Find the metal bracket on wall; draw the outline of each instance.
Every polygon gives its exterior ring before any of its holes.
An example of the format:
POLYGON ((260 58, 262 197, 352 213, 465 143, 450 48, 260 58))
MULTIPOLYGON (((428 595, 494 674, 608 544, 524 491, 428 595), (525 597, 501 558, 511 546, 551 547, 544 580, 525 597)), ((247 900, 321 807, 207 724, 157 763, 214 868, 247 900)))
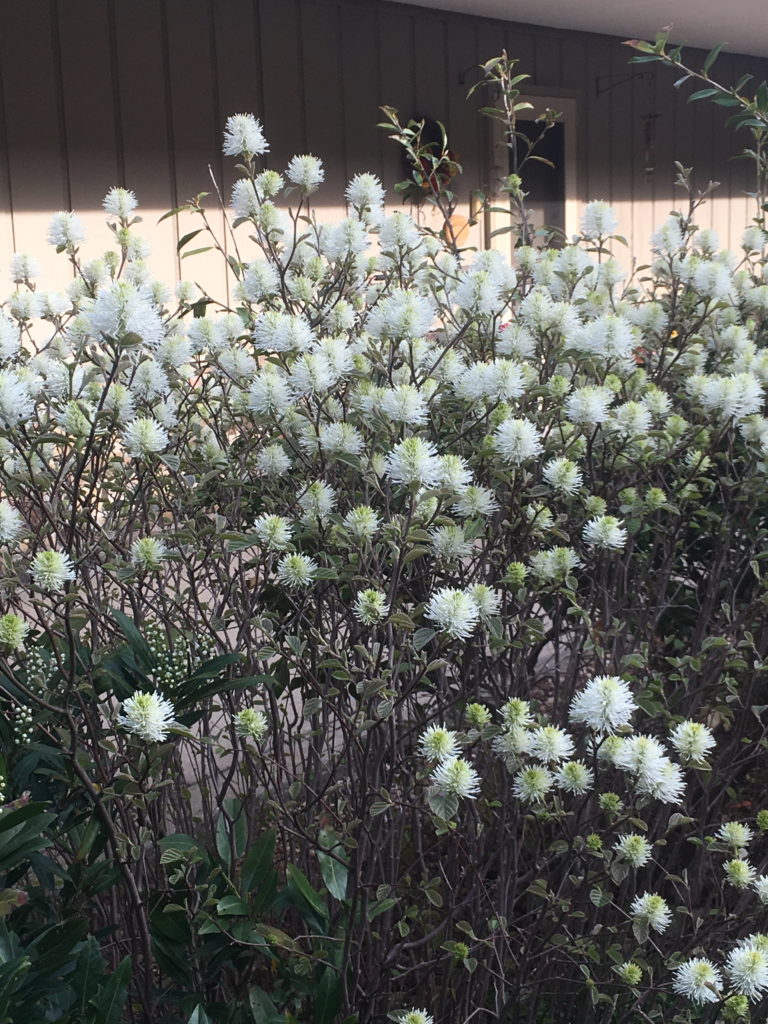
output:
POLYGON ((595 95, 598 97, 602 94, 635 79, 639 79, 648 81, 652 81, 654 76, 648 72, 635 72, 618 75, 603 75, 595 77, 595 95), (600 84, 606 82, 611 82, 605 86, 600 84))

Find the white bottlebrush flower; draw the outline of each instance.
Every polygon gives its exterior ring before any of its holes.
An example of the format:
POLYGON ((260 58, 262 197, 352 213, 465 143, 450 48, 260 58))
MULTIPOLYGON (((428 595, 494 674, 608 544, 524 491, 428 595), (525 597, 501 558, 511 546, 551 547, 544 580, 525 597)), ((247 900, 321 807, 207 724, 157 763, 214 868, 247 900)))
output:
POLYGON ((575 390, 566 398, 565 409, 566 415, 577 425, 593 427, 601 424, 608 420, 610 414, 609 409, 614 397, 612 392, 606 387, 599 385, 586 385, 575 390))
POLYGON ((716 838, 730 847, 735 851, 744 850, 749 844, 754 836, 749 826, 740 822, 726 822, 719 827, 716 833, 716 838))
POLYGON ((582 475, 578 466, 570 459, 562 457, 551 460, 544 468, 542 475, 547 483, 554 490, 569 496, 574 494, 582 487, 582 475))
POLYGON ((175 710, 173 704, 159 693, 138 691, 121 703, 121 713, 118 718, 118 724, 127 731, 146 741, 159 742, 165 740, 174 722, 175 710))
POLYGON ((27 634, 30 628, 29 624, 22 618, 14 613, 6 613, 0 617, 0 646, 12 650, 17 650, 22 647, 27 634))
POLYGON ((163 451, 168 446, 169 440, 168 434, 164 427, 152 417, 137 417, 129 423, 122 436, 122 443, 126 453, 135 458, 144 458, 151 454, 163 451))
POLYGON ((309 525, 315 525, 319 522, 324 522, 336 506, 336 493, 331 486, 322 481, 318 480, 309 485, 299 499, 299 504, 303 511, 303 521, 309 525))
POLYGON ((10 504, 6 499, 0 502, 0 543, 12 545, 17 541, 24 527, 24 522, 21 516, 10 504))
POLYGON ((590 321, 579 328, 568 338, 569 347, 583 353, 593 355, 607 361, 626 360, 630 359, 638 340, 631 322, 623 316, 608 314, 590 321))
POLYGON ((536 552, 530 559, 531 570, 544 582, 551 582, 563 580, 582 564, 575 552, 571 548, 557 547, 544 551, 536 552))
POLYGON ((293 398, 288 381, 275 367, 267 366, 256 374, 250 385, 248 403, 250 409, 259 414, 281 416, 290 408, 293 402, 293 398))
POLYGON ((511 768, 518 767, 520 756, 529 752, 531 740, 531 731, 519 725, 513 725, 503 729, 498 735, 493 738, 492 745, 493 751, 505 760, 511 768))
POLYGON ((480 780, 478 774, 466 759, 456 756, 451 756, 440 760, 430 777, 430 781, 435 788, 443 794, 469 799, 474 799, 480 791, 480 780))
POLYGON ((751 863, 742 857, 737 857, 727 861, 724 865, 724 871, 728 882, 736 888, 741 889, 746 889, 753 885, 756 878, 756 872, 751 863))
POLYGON ((696 1004, 719 1002, 721 998, 722 976, 720 972, 708 958, 693 958, 677 966, 675 970, 673 984, 674 991, 686 997, 696 1004))
POLYGON ((394 289, 371 310, 366 321, 366 330, 375 338, 397 341, 407 340, 424 337, 432 326, 435 316, 434 308, 430 300, 414 291, 402 289, 394 289))
POLYGON ((608 515, 594 517, 584 526, 583 537, 585 543, 590 546, 608 550, 620 550, 626 545, 627 532, 616 517, 608 515))
POLYGON ((234 715, 233 722, 236 734, 242 738, 251 739, 258 743, 263 739, 267 732, 269 727, 268 719, 262 711, 250 707, 241 710, 234 715))
POLYGON ((245 155, 247 157, 264 154, 269 150, 269 146, 264 136, 261 123, 251 114, 236 114, 227 118, 224 133, 223 151, 224 155, 231 156, 245 155))
POLYGON ((474 269, 470 272, 466 272, 461 275, 459 282, 452 295, 454 302, 463 310, 474 316, 492 316, 498 314, 505 305, 505 300, 502 295, 501 283, 492 272, 474 269))
POLYGON ((430 725, 421 735, 419 739, 419 753, 428 760, 441 760, 454 757, 458 754, 459 746, 457 734, 453 731, 437 725, 430 725))
POLYGON ((677 255, 684 245, 684 235, 679 217, 671 217, 653 233, 649 244, 655 252, 668 257, 677 255))
POLYGON ((513 785, 513 792, 515 796, 525 803, 539 803, 543 801, 554 785, 554 777, 546 768, 539 766, 532 766, 521 770, 516 774, 513 785))
POLYGON ((164 327, 159 313, 153 304, 151 295, 145 288, 133 284, 128 281, 115 281, 99 290, 95 302, 86 315, 86 319, 94 333, 120 341, 127 335, 136 335, 147 345, 151 347, 158 345, 164 335, 164 327))
POLYGON ((256 320, 253 331, 254 344, 257 348, 270 352, 301 352, 308 351, 315 341, 315 335, 308 321, 303 316, 267 311, 256 320))
POLYGON ((258 215, 260 204, 260 199, 253 182, 245 177, 236 181, 232 187, 231 196, 231 205, 236 219, 254 218, 258 215))
POLYGON ((413 1009, 400 1011, 397 1016, 397 1024, 434 1024, 434 1017, 422 1009, 411 1008, 413 1009))
POLYGON ((663 933, 671 923, 672 915, 667 903, 661 896, 647 892, 641 896, 636 897, 632 902, 630 910, 632 916, 637 920, 647 923, 648 927, 659 933, 663 933))
MULTIPOLYGON (((763 406, 764 388, 760 380, 752 372, 741 372, 726 377, 722 376, 704 377, 698 395, 704 409, 717 415, 724 420, 738 420, 761 411, 763 406)), ((692 388, 697 378, 690 378, 692 388)))
POLYGON ((357 540, 368 540, 372 538, 380 527, 380 520, 378 514, 370 506, 362 505, 350 510, 344 517, 344 526, 357 540))
POLYGON ((8 300, 7 307, 13 318, 21 322, 29 320, 42 315, 43 310, 42 306, 43 294, 24 290, 20 290, 13 293, 8 300))
POLYGON ((727 267, 717 261, 702 260, 695 267, 693 275, 693 284, 699 295, 712 300, 719 300, 727 298, 731 292, 732 284, 731 275, 727 267))
POLYGON ((171 388, 170 382, 167 373, 155 359, 151 358, 142 361, 136 368, 131 383, 131 389, 135 397, 148 402, 157 397, 167 395, 171 388))
POLYGON ((472 548, 472 542, 465 539, 463 527, 455 525, 441 526, 430 533, 430 540, 435 557, 438 561, 447 562, 460 561, 470 555, 472 548))
POLYGON ((277 579, 284 585, 290 589, 296 589, 309 586, 315 578, 318 568, 317 563, 310 557, 300 554, 285 554, 277 566, 277 579))
POLYGON ((436 623, 438 629, 443 630, 451 636, 458 639, 465 639, 469 637, 477 625, 479 618, 479 610, 476 603, 467 591, 446 587, 438 590, 430 598, 425 613, 426 618, 436 623))
POLYGON ((641 794, 646 794, 665 803, 679 803, 685 790, 685 784, 681 767, 663 756, 652 770, 638 775, 636 782, 637 791, 641 794))
POLYGON ((321 160, 310 154, 292 156, 286 169, 286 176, 291 183, 299 187, 305 195, 314 192, 325 179, 325 173, 321 160))
POLYGON ((583 723, 600 736, 629 725, 632 716, 637 707, 631 695, 628 684, 617 676, 598 676, 591 679, 583 689, 575 695, 569 710, 569 717, 572 722, 583 723))
POLYGON ((255 260, 248 265, 243 276, 242 285, 242 291, 245 298, 251 302, 258 302, 273 295, 278 291, 280 284, 279 276, 272 264, 264 260, 255 260))
POLYGON ((499 505, 492 490, 481 486, 471 485, 462 491, 458 500, 452 507, 452 511, 461 518, 488 517, 498 510, 499 505))
POLYGON ((412 426, 419 426, 426 422, 428 410, 424 395, 414 385, 402 384, 390 389, 385 389, 380 400, 380 408, 382 415, 396 423, 402 423, 412 426))
POLYGON ((254 177, 254 185, 258 194, 263 199, 268 199, 276 197, 283 190, 285 183, 283 177, 279 172, 269 169, 265 169, 254 177))
POLYGON ((253 529, 263 546, 271 550, 278 551, 283 550, 290 545, 292 537, 292 527, 290 522, 287 518, 277 515, 263 514, 254 521, 253 529))
POLYGON ((292 464, 290 458, 280 444, 275 443, 267 446, 258 453, 256 459, 256 466, 259 471, 267 476, 281 476, 288 472, 292 464))
POLYGON ((736 993, 747 996, 750 1000, 755 1001, 760 1000, 768 987, 768 957, 762 950, 746 945, 741 945, 729 952, 726 961, 726 969, 733 989, 736 993))
POLYGON ((345 191, 346 198, 350 205, 360 211, 370 210, 376 211, 384 204, 385 191, 378 177, 370 173, 358 173, 350 180, 345 191))
POLYGON ((501 603, 501 598, 498 592, 484 584, 477 584, 469 587, 469 594, 477 606, 481 621, 486 622, 499 614, 501 603))
POLYGON ((15 357, 19 352, 21 345, 21 334, 20 327, 2 313, 0 313, 0 359, 5 360, 9 360, 15 357))
POLYGON ((439 456, 439 485, 457 494, 462 494, 471 482, 472 474, 463 458, 452 454, 439 456))
POLYGON ((85 232, 81 221, 72 211, 61 211, 54 214, 49 223, 47 231, 47 241, 58 248, 63 247, 72 249, 85 240, 85 232))
POLYGON ((563 730, 554 726, 542 726, 533 730, 530 748, 531 756, 546 763, 556 763, 566 760, 572 756, 574 747, 571 737, 563 730))
POLYGON ((505 727, 510 728, 515 726, 526 728, 533 724, 529 701, 519 698, 511 698, 500 708, 500 713, 505 727))
POLYGON ((28 419, 34 411, 34 405, 28 381, 23 379, 15 372, 10 370, 0 371, 0 425, 11 428, 21 421, 28 419))
POLYGON ((687 720, 676 725, 670 734, 670 742, 684 762, 697 763, 705 762, 710 750, 715 746, 715 740, 710 729, 702 724, 691 720, 687 720))
POLYGON ((615 233, 618 225, 618 220, 614 209, 606 202, 599 200, 594 200, 587 203, 582 214, 580 228, 584 237, 590 240, 605 238, 615 233))
POLYGON ((519 465, 539 455, 543 449, 540 435, 536 427, 529 419, 508 419, 499 424, 493 435, 493 447, 504 462, 519 465))
POLYGON ((30 570, 34 584, 41 589, 56 592, 63 591, 66 583, 75 578, 75 570, 71 559, 68 554, 53 550, 38 552, 31 563, 30 570))
POLYGON ((439 481, 440 463, 434 445, 418 437, 408 437, 396 445, 387 455, 384 462, 384 472, 395 484, 414 485, 429 488, 436 486, 439 481))
POLYGON ((352 609, 354 616, 365 625, 372 625, 379 621, 387 615, 388 603, 386 595, 380 590, 373 588, 368 588, 357 593, 352 609))
POLYGON ((614 845, 614 851, 633 868, 644 866, 650 859, 652 850, 651 846, 643 836, 634 833, 620 835, 614 845))
POLYGON ((607 422, 608 428, 613 432, 627 438, 636 438, 645 437, 652 426, 652 413, 650 408, 644 403, 633 401, 628 401, 613 409, 611 417, 607 422))
POLYGON ((323 352, 304 352, 296 360, 291 368, 291 375, 289 379, 289 384, 296 398, 306 395, 315 395, 322 394, 332 388, 338 379, 338 375, 323 352))
POLYGON ((741 239, 741 245, 743 249, 749 253, 756 252, 762 252, 765 247, 768 236, 758 225, 753 225, 746 228, 742 234, 741 239))
MULTIPOLYGON (((755 891, 763 904, 768 904, 768 875, 760 875, 755 878, 752 884, 755 891)), ((0 619, 0 631, 2 627, 2 619, 0 619)))
POLYGON ((357 216, 350 216, 333 225, 324 225, 321 236, 321 252, 330 262, 343 261, 353 259, 367 248, 369 244, 369 240, 365 224, 357 216))
POLYGON ((159 568, 163 560, 168 557, 168 548, 161 539, 153 537, 138 538, 131 544, 131 562, 140 569, 146 571, 153 571, 159 568))
POLYGON ((14 253, 11 260, 10 269, 10 277, 13 282, 19 284, 34 280, 35 278, 39 276, 40 270, 39 264, 35 258, 26 253, 14 253))
POLYGON ((637 776, 651 776, 655 774, 659 765, 665 758, 663 747, 654 737, 641 734, 623 739, 615 754, 614 762, 617 766, 637 776))
POLYGON ((112 187, 107 193, 102 204, 104 209, 107 214, 124 220, 130 217, 131 213, 137 208, 138 204, 136 196, 133 191, 119 187, 112 187))
POLYGON ((556 785, 564 791, 577 796, 583 795, 590 791, 594 782, 593 772, 581 761, 569 761, 559 766, 554 776, 556 785))

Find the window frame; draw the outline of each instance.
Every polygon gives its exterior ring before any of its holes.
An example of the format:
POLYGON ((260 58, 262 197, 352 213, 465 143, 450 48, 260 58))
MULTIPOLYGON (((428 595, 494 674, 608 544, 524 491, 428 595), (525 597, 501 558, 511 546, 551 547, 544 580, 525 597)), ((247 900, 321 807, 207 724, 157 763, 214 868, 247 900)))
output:
MULTIPOLYGON (((528 85, 518 102, 530 102, 532 109, 522 112, 521 120, 535 119, 548 107, 561 112, 564 131, 565 164, 564 171, 564 229, 567 238, 579 232, 579 204, 577 188, 577 151, 578 105, 576 92, 528 85)), ((499 119, 490 118, 489 197, 492 207, 502 205, 506 199, 500 188, 502 182, 508 175, 508 164, 504 158, 507 152, 504 142, 504 125, 499 119)), ((493 237, 491 232, 510 224, 509 216, 503 211, 486 213, 484 227, 484 247, 499 249, 512 258, 514 237, 510 231, 493 237)), ((493 105, 497 105, 497 100, 494 96, 493 105)))

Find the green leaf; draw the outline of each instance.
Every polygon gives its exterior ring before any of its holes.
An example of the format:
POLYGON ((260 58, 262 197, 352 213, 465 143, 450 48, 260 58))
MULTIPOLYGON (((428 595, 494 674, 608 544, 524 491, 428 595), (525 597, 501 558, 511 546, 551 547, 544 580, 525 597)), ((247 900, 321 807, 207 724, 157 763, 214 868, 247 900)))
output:
POLYGON ((218 901, 216 909, 219 914, 223 916, 248 916, 248 906, 240 897, 231 895, 224 897, 218 901))
POLYGON ((96 1012, 95 1020, 104 1024, 118 1024, 126 998, 128 986, 131 979, 131 958, 127 955, 119 964, 117 968, 109 977, 106 983, 99 988, 96 999, 93 1001, 96 1012))
POLYGON ((154 663, 154 658, 147 643, 142 636, 133 621, 118 609, 112 609, 111 614, 128 641, 130 647, 144 667, 152 667, 154 663))
POLYGON ((436 634, 436 630, 429 628, 420 628, 413 633, 412 639, 412 643, 415 650, 419 651, 425 647, 432 639, 436 634))
POLYGON ((236 858, 242 856, 247 838, 247 819, 240 800, 234 798, 225 801, 221 812, 218 817, 216 827, 216 847, 221 860, 228 864, 232 858, 236 858))
POLYGON ((199 1003, 189 1018, 188 1024, 211 1024, 211 1020, 203 1008, 199 1003))
POLYGON ((433 786, 428 790, 427 799, 430 808, 437 817, 447 821, 451 820, 455 815, 458 809, 458 797, 454 794, 444 793, 433 786))
POLYGON ((161 462, 168 467, 171 471, 176 472, 180 469, 180 457, 172 453, 164 453, 159 456, 161 462))
POLYGON ((243 863, 241 873, 241 880, 244 892, 249 893, 256 886, 261 886, 262 882, 268 877, 268 873, 272 867, 275 849, 276 835, 275 830, 271 829, 263 832, 248 852, 243 863))
POLYGON ((177 244, 177 252, 180 252, 183 247, 190 241, 204 230, 203 228, 200 228, 190 232, 182 237, 177 244))
POLYGON ((260 988, 254 987, 249 990, 248 996, 249 1002, 249 1006, 254 1024, 276 1024, 284 1021, 283 1016, 279 1015, 274 1004, 267 994, 260 988))
POLYGON ((345 900, 348 881, 348 868, 344 849, 334 831, 327 828, 320 831, 319 840, 322 848, 317 854, 323 880, 329 893, 338 900, 345 900))
POLYGON ((713 48, 708 54, 703 63, 703 70, 704 74, 707 74, 709 70, 713 65, 726 43, 722 42, 713 48))
POLYGON ((323 920, 327 919, 327 908, 323 899, 312 887, 306 877, 296 865, 289 864, 286 870, 286 874, 288 882, 288 889, 298 906, 306 906, 323 920))
POLYGON ((314 1018, 315 1024, 332 1024, 341 1006, 342 994, 341 979, 335 970, 330 967, 325 967, 318 986, 315 1002, 315 1014, 314 1018))
POLYGON ((693 92, 688 98, 688 102, 692 102, 700 99, 709 98, 718 95, 718 89, 707 88, 693 92))
POLYGON ((216 247, 212 246, 207 246, 201 248, 195 249, 185 253, 181 257, 182 260, 187 258, 193 256, 204 253, 210 251, 216 247))
POLYGON ((158 224, 171 217, 176 216, 180 213, 185 212, 192 212, 194 208, 188 204, 179 206, 170 210, 161 216, 157 222, 158 224))

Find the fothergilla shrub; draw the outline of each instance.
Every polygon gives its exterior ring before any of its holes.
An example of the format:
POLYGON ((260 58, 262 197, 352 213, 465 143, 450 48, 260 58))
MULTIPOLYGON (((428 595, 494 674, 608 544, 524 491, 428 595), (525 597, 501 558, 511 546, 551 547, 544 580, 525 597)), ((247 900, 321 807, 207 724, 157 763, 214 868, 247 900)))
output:
MULTIPOLYGON (((558 248, 517 247, 513 267, 497 251, 460 251, 401 212, 387 212, 379 179, 360 173, 348 183, 346 219, 323 225, 312 202, 325 174, 315 155, 294 156, 283 174, 258 168, 268 143, 253 116, 229 118, 223 151, 242 160, 223 238, 210 236, 229 268, 232 298, 221 303, 185 280, 173 290, 153 278, 131 191, 112 188, 104 202, 114 248, 94 259, 75 213, 55 214, 48 239, 73 265, 73 282, 60 294, 39 287, 32 257, 17 254, 0 321, 0 512, 5 789, 0 829, 27 792, 46 810, 36 851, 6 876, 16 940, 33 944, 49 924, 82 919, 93 937, 73 936, 73 958, 87 948, 111 968, 132 957, 124 1020, 454 1023, 475 1018, 550 1024, 762 1019, 768 974, 765 778, 768 303, 765 232, 753 224, 734 254, 695 224, 696 202, 653 234, 653 266, 629 278, 615 256, 617 217, 602 201, 586 205, 580 235, 558 248)), ((26 1020, 76 1020, 77 986, 64 972, 55 991, 19 989, 26 1020)))

